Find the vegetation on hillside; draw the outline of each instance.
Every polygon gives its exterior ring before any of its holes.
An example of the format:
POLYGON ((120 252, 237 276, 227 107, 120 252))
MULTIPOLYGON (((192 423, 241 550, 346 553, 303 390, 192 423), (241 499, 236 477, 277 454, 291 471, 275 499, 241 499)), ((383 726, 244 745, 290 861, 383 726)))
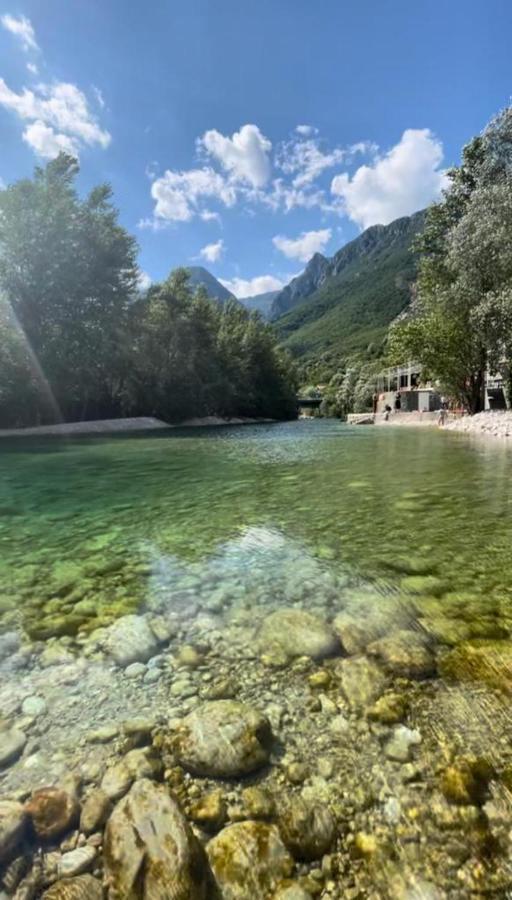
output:
POLYGON ((485 373, 500 371, 505 377, 510 370, 512 349, 512 108, 507 108, 493 119, 481 135, 474 138, 463 150, 461 165, 449 172, 450 185, 441 201, 429 209, 424 233, 418 244, 421 255, 416 301, 411 316, 390 330, 390 357, 397 361, 412 357, 422 362, 427 373, 471 413, 483 409, 485 373))
POLYGON ((145 296, 139 296, 136 241, 119 225, 109 186, 98 186, 82 201, 76 191, 77 161, 63 153, 44 168, 37 168, 33 179, 21 180, 0 193, 0 426, 19 426, 63 420, 67 421, 123 415, 155 415, 169 421, 209 414, 284 417, 295 415, 295 385, 293 365, 278 347, 271 328, 231 300, 222 306, 206 297, 205 290, 191 291, 185 271, 178 271, 162 285, 153 285, 145 296))

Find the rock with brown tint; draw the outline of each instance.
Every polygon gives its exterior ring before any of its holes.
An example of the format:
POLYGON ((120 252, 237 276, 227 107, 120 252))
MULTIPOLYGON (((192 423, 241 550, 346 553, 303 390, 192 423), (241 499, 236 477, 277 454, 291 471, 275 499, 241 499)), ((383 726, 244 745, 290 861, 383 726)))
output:
POLYGON ((280 811, 278 821, 280 832, 284 842, 295 858, 309 861, 321 858, 331 847, 335 839, 336 829, 334 818, 325 804, 307 802, 300 797, 293 797, 280 811))
POLYGON ((32 821, 37 836, 44 841, 50 841, 62 836, 74 826, 79 818, 80 808, 77 798, 69 793, 57 787, 46 787, 35 791, 25 808, 32 821))

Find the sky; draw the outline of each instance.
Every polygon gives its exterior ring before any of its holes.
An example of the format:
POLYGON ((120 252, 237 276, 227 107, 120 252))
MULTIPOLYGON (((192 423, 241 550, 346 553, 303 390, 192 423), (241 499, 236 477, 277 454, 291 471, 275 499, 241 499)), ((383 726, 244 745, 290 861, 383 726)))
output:
POLYGON ((142 286, 163 278, 177 265, 204 265, 239 297, 281 288, 317 251, 329 256, 367 227, 413 213, 438 197, 446 181, 445 170, 459 161, 461 147, 509 102, 512 89, 512 6, 505 0, 415 0, 209 0, 149 0, 0 0, 0 178, 3 186, 26 176, 64 149, 80 158, 79 192, 106 181, 112 185, 122 224, 138 239, 142 286))

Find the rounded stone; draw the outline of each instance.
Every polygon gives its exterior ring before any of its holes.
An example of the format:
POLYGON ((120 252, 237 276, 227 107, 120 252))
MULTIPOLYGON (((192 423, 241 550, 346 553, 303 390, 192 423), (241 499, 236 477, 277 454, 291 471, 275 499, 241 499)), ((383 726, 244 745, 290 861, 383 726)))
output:
POLYGON ((21 804, 14 801, 0 800, 0 864, 7 860, 15 849, 22 836, 27 820, 26 812, 21 804))
POLYGON ((31 817, 35 832, 41 840, 52 840, 63 835, 67 831, 71 829, 78 819, 79 813, 79 805, 76 797, 57 787, 46 787, 35 791, 25 807, 27 814, 31 817))
POLYGON ((326 804, 310 803, 299 797, 293 797, 280 811, 278 822, 281 835, 285 844, 296 859, 311 861, 321 858, 331 847, 335 838, 336 830, 335 821, 326 804))
POLYGON ((339 640, 325 620, 313 614, 303 610, 289 609, 283 609, 275 612, 266 618, 259 632, 259 644, 262 652, 275 649, 282 651, 290 658, 298 656, 308 656, 315 659, 321 659, 335 654, 340 651, 339 640))
POLYGON ((26 743, 27 739, 26 735, 20 730, 15 728, 0 730, 0 768, 12 764, 22 753, 26 743))
POLYGON ((217 881, 223 900, 268 900, 281 882, 292 874, 294 868, 293 859, 284 845, 276 826, 259 821, 245 821, 228 826, 209 842, 207 851, 211 866, 217 881))
POLYGON ((43 714, 47 711, 47 706, 46 702, 42 697, 36 696, 29 696, 22 702, 21 710, 24 715, 31 717, 37 717, 43 714))
POLYGON ((172 740, 174 750, 181 765, 193 774, 215 777, 228 777, 244 775, 256 770, 268 762, 272 736, 270 722, 261 712, 246 704, 230 700, 221 700, 205 703, 184 718, 172 740))

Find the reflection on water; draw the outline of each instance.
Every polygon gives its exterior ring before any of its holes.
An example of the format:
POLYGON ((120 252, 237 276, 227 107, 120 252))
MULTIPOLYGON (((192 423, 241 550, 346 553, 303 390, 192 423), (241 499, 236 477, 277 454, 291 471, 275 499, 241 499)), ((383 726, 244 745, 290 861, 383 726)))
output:
MULTIPOLYGON (((161 753, 185 715, 211 702, 238 700, 265 713, 275 735, 268 766, 250 780, 273 797, 268 818, 289 834, 279 806, 293 798, 329 807, 336 826, 327 850, 297 852, 293 879, 309 897, 477 897, 482 890, 506 897, 510 883, 512 732, 507 697, 512 689, 512 479, 512 451, 501 442, 470 442, 466 436, 410 429, 350 428, 337 422, 320 422, 41 443, 13 441, 0 445, 0 706, 4 720, 0 741, 0 782, 6 797, 79 773, 86 798, 127 751, 127 720, 142 719, 158 763, 139 760, 127 783, 148 771, 168 781, 193 822, 198 799, 220 787, 212 772, 186 774, 187 763, 161 753)), ((227 822, 260 818, 244 796, 248 781, 227 775, 220 785, 231 810, 203 839, 227 822)), ((95 863, 101 877, 103 861, 99 853, 95 863)))

